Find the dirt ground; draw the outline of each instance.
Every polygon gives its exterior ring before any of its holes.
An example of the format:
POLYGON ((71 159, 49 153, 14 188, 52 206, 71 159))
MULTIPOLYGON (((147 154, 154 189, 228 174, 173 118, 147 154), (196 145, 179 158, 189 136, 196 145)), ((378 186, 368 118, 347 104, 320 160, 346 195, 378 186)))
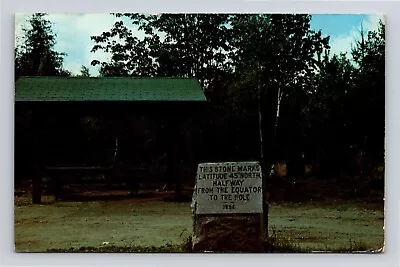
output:
MULTIPOLYGON (((29 194, 15 196, 15 250, 19 252, 27 251, 36 252, 42 252, 52 249, 66 249, 86 247, 121 246, 127 246, 160 247, 166 245, 182 244, 191 234, 192 221, 189 201, 178 203, 165 200, 169 193, 155 192, 151 194, 143 194, 137 197, 127 197, 128 192, 119 190, 105 193, 98 193, 87 191, 80 199, 71 201, 67 199, 55 201, 53 196, 43 196, 43 204, 33 206, 29 194)), ((284 238, 291 243, 303 248, 309 248, 313 250, 324 251, 341 248, 353 249, 359 247, 368 250, 376 250, 382 247, 384 243, 384 218, 383 205, 360 202, 319 201, 302 203, 278 202, 270 203, 269 212, 269 235, 284 238)))

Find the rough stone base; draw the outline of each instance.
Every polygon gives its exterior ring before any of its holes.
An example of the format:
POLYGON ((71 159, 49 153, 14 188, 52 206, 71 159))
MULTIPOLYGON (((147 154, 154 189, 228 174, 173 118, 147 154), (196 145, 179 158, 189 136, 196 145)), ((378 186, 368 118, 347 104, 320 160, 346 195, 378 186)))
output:
POLYGON ((262 247, 264 231, 263 232, 262 214, 234 214, 232 215, 195 215, 194 219, 192 243, 192 252, 262 252, 262 247))

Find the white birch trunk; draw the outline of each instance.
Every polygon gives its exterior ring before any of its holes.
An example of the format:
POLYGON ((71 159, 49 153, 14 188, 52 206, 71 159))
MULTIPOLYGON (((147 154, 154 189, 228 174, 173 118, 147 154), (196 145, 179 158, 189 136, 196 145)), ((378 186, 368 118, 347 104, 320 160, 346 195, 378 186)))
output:
POLYGON ((260 83, 258 86, 258 108, 259 122, 259 126, 260 144, 260 157, 262 161, 264 160, 264 156, 263 147, 264 147, 263 142, 263 138, 262 123, 262 119, 261 102, 261 92, 260 83))
POLYGON ((277 129, 279 121, 280 111, 280 107, 283 94, 282 90, 281 89, 281 85, 279 84, 277 99, 277 107, 275 121, 274 128, 274 132, 275 136, 274 137, 276 138, 277 129))

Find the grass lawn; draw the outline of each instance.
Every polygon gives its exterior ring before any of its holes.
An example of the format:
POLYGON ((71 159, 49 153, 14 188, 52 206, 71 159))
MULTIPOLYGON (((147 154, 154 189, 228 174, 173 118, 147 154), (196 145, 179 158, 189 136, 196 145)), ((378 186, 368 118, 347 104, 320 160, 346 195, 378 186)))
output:
MULTIPOLYGON (((40 205, 30 205, 30 195, 15 197, 15 250, 36 252, 53 251, 148 252, 185 252, 184 244, 191 234, 192 226, 190 203, 186 202, 180 203, 164 201, 165 194, 159 193, 144 197, 129 198, 125 197, 126 192, 115 192, 114 198, 90 198, 80 201, 56 201, 50 196, 43 196, 44 203, 40 205)), ((338 201, 320 202, 271 202, 269 209, 269 235, 275 243, 287 247, 291 247, 287 251, 307 252, 312 251, 332 251, 336 252, 376 250, 382 247, 384 242, 384 220, 383 203, 377 204, 361 202, 338 201)))

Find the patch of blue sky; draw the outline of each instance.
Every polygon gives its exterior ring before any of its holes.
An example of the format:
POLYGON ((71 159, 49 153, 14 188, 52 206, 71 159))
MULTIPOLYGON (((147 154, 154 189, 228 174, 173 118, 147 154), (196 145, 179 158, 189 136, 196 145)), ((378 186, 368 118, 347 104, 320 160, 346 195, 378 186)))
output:
POLYGON ((317 31, 320 30, 323 36, 330 36, 331 54, 335 54, 346 53, 347 57, 351 59, 351 50, 360 36, 361 27, 365 33, 370 30, 378 30, 379 20, 383 20, 383 16, 378 14, 314 14, 310 23, 310 28, 317 31))
POLYGON ((310 27, 315 30, 321 30, 324 35, 337 36, 347 32, 353 28, 354 26, 358 27, 359 26, 368 19, 368 15, 364 14, 313 14, 312 19, 310 23, 310 27))

